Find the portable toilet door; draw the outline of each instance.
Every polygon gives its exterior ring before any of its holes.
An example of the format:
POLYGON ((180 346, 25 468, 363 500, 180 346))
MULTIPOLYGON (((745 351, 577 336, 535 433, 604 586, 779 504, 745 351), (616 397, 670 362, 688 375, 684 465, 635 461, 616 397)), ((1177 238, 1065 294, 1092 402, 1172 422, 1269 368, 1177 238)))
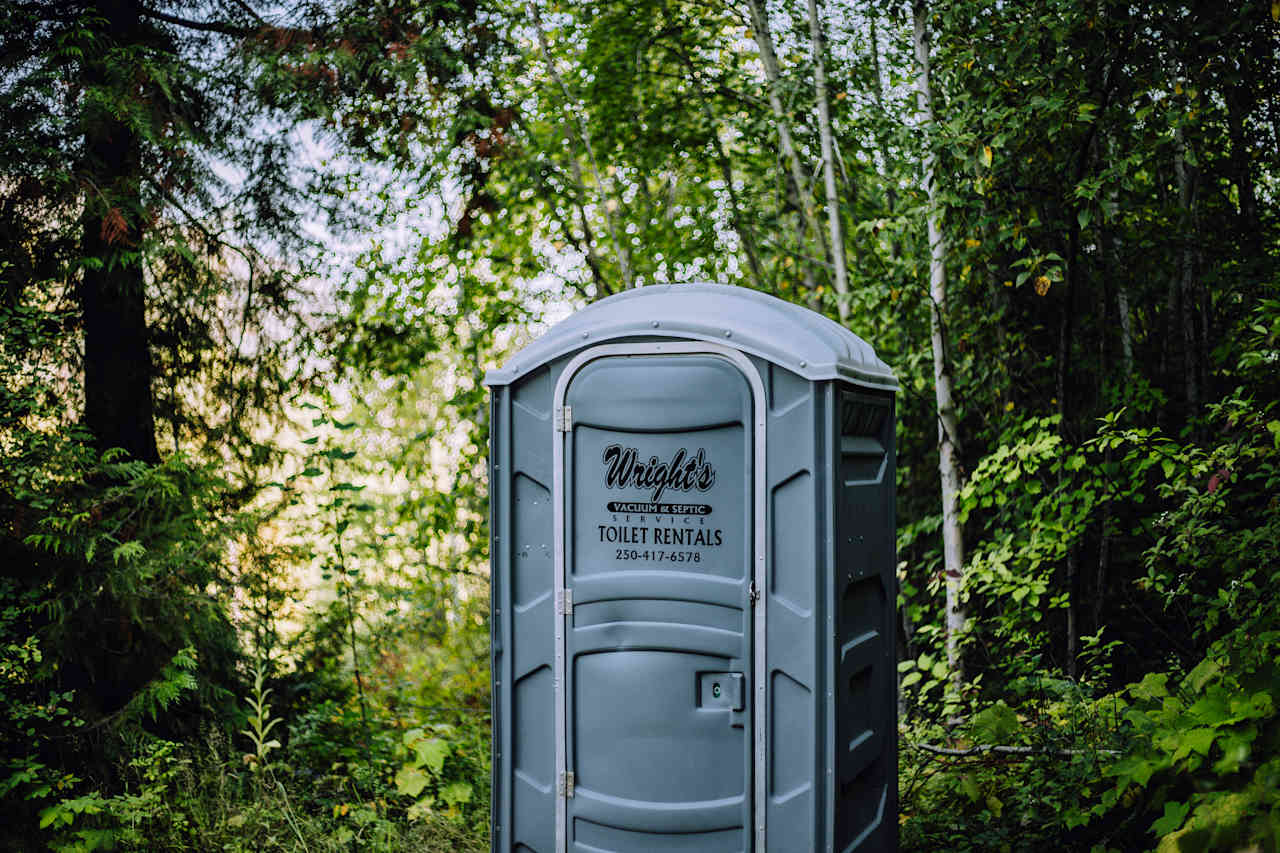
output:
POLYGON ((757 371, 739 351, 707 343, 642 342, 595 346, 572 359, 559 378, 554 399, 560 439, 554 442, 555 594, 567 619, 556 619, 556 677, 557 761, 574 796, 557 797, 557 850, 567 849, 566 829, 573 825, 575 849, 622 850, 745 850, 752 825, 755 768, 763 766, 764 732, 753 724, 764 698, 761 656, 753 655, 757 637, 764 637, 763 612, 753 613, 764 562, 762 481, 764 444, 763 391, 757 371))

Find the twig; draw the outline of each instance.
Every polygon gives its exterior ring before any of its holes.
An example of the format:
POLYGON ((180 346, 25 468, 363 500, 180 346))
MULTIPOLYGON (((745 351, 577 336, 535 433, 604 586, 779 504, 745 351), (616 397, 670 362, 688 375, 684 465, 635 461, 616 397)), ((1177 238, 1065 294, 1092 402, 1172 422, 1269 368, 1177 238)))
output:
POLYGON ((1015 755, 1047 755, 1070 756, 1097 754, 1117 755, 1121 754, 1119 750, 1103 749, 1094 750, 1073 748, 1069 749, 1055 749, 1027 746, 995 745, 978 745, 964 749, 949 748, 925 743, 906 743, 909 747, 936 755, 956 757, 963 757, 993 753, 1015 755))

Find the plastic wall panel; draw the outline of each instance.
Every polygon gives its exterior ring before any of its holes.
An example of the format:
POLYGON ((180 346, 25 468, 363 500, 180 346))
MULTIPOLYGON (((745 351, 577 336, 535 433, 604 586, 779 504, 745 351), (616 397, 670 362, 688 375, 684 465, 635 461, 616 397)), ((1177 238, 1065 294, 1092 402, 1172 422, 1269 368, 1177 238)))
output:
POLYGON ((512 753, 513 716, 511 712, 509 652, 510 634, 510 592, 511 561, 505 545, 510 539, 511 501, 508 496, 511 487, 510 438, 510 388, 495 388, 492 395, 490 418, 489 494, 490 506, 490 541, 491 711, 492 738, 491 771, 491 846, 494 851, 511 849, 509 838, 512 824, 511 804, 510 757, 512 753))
POLYGON ((818 599, 820 550, 814 535, 815 523, 822 524, 821 478, 815 468, 821 432, 813 391, 819 386, 776 365, 756 363, 766 381, 768 401, 766 486, 768 550, 767 626, 768 740, 767 767, 757 770, 766 773, 767 833, 769 849, 814 850, 817 843, 817 807, 821 770, 818 721, 822 683, 817 658, 822 608, 818 599))
POLYGON ((837 478, 833 494, 836 512, 835 561, 830 590, 836 613, 830 672, 834 682, 834 781, 832 787, 834 850, 843 852, 896 850, 897 792, 894 615, 896 599, 894 516, 894 424, 892 396, 836 385, 829 397, 833 405, 833 460, 837 478))
POLYGON ((494 634, 493 669, 494 675, 493 850, 546 853, 554 848, 555 778, 554 758, 553 595, 552 421, 553 368, 545 367, 506 389, 495 389, 495 418, 491 426, 496 470, 491 470, 491 515, 494 576, 491 580, 494 634))

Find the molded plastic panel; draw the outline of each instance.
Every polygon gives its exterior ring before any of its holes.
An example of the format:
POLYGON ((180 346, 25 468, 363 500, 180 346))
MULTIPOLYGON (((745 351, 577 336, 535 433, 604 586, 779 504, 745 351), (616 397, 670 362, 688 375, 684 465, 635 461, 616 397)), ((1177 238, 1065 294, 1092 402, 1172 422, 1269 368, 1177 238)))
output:
POLYGON ((555 813, 553 629, 551 407, 554 370, 543 367, 511 387, 494 390, 491 426, 490 483, 493 733, 492 845, 495 850, 547 853, 555 846, 555 813))
POLYGON ((765 598, 767 631, 766 654, 769 690, 766 724, 770 733, 766 797, 768 846, 776 849, 819 850, 821 835, 819 803, 825 784, 821 751, 823 674, 820 666, 824 637, 822 626, 825 603, 821 600, 821 549, 829 519, 824 503, 826 477, 820 464, 823 430, 821 386, 776 365, 761 365, 768 376, 767 473, 769 552, 769 584, 765 598))
POLYGON ((895 850, 897 825, 896 676, 893 618, 896 596, 894 518, 893 398, 838 386, 835 390, 837 440, 832 443, 836 453, 837 561, 831 581, 837 610, 834 656, 835 729, 834 850, 843 852, 895 850))

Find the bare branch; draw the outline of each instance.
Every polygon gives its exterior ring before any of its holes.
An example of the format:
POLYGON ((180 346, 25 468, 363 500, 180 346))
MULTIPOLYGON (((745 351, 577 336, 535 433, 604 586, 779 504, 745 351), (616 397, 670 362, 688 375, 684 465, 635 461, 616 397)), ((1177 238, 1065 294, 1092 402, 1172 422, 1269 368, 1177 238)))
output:
POLYGON ((970 757, 993 753, 998 754, 1020 756, 1042 755, 1073 756, 1097 754, 1104 755, 1118 755, 1121 751, 1109 749, 1055 749, 1026 746, 996 745, 977 745, 963 749, 944 747, 931 744, 906 742, 906 746, 935 755, 954 757, 970 757))
POLYGON ((228 23, 216 21, 197 21, 143 7, 139 10, 143 16, 185 28, 205 32, 212 32, 242 38, 246 38, 255 34, 255 30, 236 26, 228 23))
MULTIPOLYGON (((527 5, 550 76, 563 93, 564 101, 563 107, 567 126, 576 128, 587 157, 587 163, 602 194, 613 184, 604 182, 591 140, 586 114, 581 110, 575 110, 571 93, 557 69, 543 25, 536 0, 531 0, 527 5)), ((629 252, 624 242, 614 209, 606 201, 603 205, 606 222, 617 258, 624 287, 630 289, 633 285, 629 252)), ((570 159, 576 183, 584 190, 586 185, 582 179, 581 168, 574 155, 570 159)), ((621 207, 621 198, 615 193, 615 204, 621 207)), ((585 224, 585 210, 582 217, 585 224)))

